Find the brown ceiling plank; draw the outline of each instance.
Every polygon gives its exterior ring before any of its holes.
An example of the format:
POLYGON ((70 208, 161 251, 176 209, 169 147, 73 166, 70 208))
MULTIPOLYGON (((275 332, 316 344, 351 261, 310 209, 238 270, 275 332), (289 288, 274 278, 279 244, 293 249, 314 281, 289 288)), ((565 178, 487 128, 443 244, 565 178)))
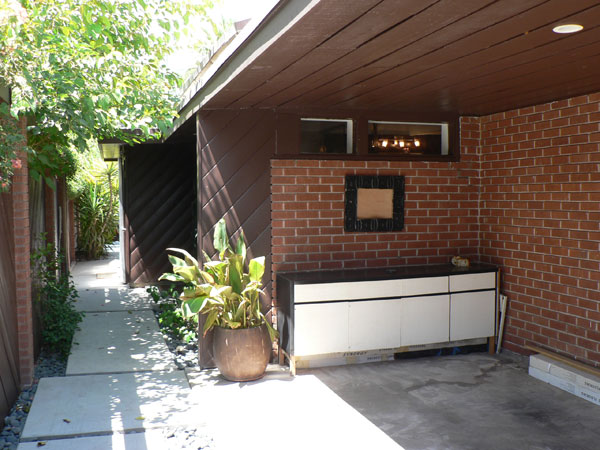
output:
MULTIPOLYGON (((510 110, 533 105, 537 105, 553 101, 565 99, 591 93, 589 89, 590 84, 596 83, 600 74, 598 71, 586 77, 576 80, 572 80, 571 74, 565 73, 564 79, 554 85, 541 88, 537 85, 535 90, 531 90, 525 93, 516 93, 514 97, 508 96, 500 98, 495 98, 485 105, 477 104, 470 107, 470 109, 476 111, 476 115, 484 115, 489 113, 486 111, 497 112, 510 110)), ((471 105, 464 105, 466 107, 471 105)))
MULTIPOLYGON (((266 103, 258 103, 254 106, 276 105, 283 105, 305 93, 336 79, 342 74, 364 67, 372 65, 378 67, 376 62, 393 52, 397 51, 398 46, 406 47, 428 35, 433 34, 438 30, 453 23, 485 6, 490 1, 484 2, 477 0, 462 1, 458 3, 451 0, 441 0, 418 14, 400 22, 394 27, 370 40, 352 52, 345 55, 327 66, 300 80, 294 79, 288 80, 288 86, 275 95, 267 99, 266 103)), ((373 22, 374 18, 366 17, 361 21, 356 23, 345 32, 352 34, 354 26, 361 29, 378 26, 373 22)), ((391 5, 398 7, 398 3, 391 0, 385 0, 391 5)), ((311 61, 307 60, 299 63, 310 65, 311 61)))
POLYGON ((530 73, 513 79, 497 83, 492 89, 475 96, 459 98, 458 107, 463 110, 468 105, 487 105, 498 100, 509 100, 513 103, 525 103, 519 99, 524 96, 528 98, 543 98, 547 92, 553 92, 553 98, 558 99, 568 97, 567 91, 577 92, 577 95, 591 91, 580 91, 579 84, 581 79, 591 80, 596 76, 596 85, 600 72, 600 64, 589 64, 589 61, 595 59, 597 62, 600 58, 600 48, 597 44, 589 49, 589 53, 584 55, 577 59, 566 59, 551 71, 548 69, 530 73))
POLYGON ((597 33, 588 32, 557 40, 545 45, 493 63, 489 63, 476 68, 470 68, 460 72, 447 72, 451 74, 444 77, 429 79, 437 74, 430 74, 420 79, 416 77, 404 83, 402 91, 398 95, 382 94, 371 96, 369 101, 374 105, 398 105, 409 99, 418 99, 430 92, 445 92, 447 96, 463 100, 476 96, 481 97, 488 93, 493 92, 501 85, 515 85, 523 77, 531 73, 541 79, 551 76, 552 72, 567 61, 585 58, 596 53, 600 38, 597 33), (573 46, 579 48, 580 56, 571 56, 566 52, 573 46))
MULTIPOLYGON (((448 46, 454 41, 459 40, 483 28, 488 24, 491 17, 496 17, 496 21, 514 16, 523 12, 523 10, 542 1, 538 0, 534 3, 513 0, 509 2, 494 3, 490 5, 478 3, 479 9, 464 11, 459 11, 466 14, 454 16, 455 21, 450 24, 444 22, 442 28, 433 29, 425 15, 429 10, 409 21, 415 28, 400 27, 405 34, 411 37, 417 35, 420 39, 415 39, 408 43, 399 46, 397 41, 387 41, 383 36, 371 44, 394 50, 383 57, 378 59, 362 60, 362 65, 355 64, 346 70, 346 74, 338 72, 336 77, 330 77, 310 91, 301 94, 291 101, 279 103, 292 105, 319 99, 336 90, 336 86, 340 89, 355 84, 377 84, 376 77, 368 77, 362 72, 365 67, 381 67, 381 77, 391 70, 398 69, 408 70, 403 64, 415 60, 422 56, 448 46)), ((355 57, 356 52, 350 56, 355 57)), ((447 8, 450 4, 444 4, 447 8)))
MULTIPOLYGON (((417 74, 420 78, 423 72, 439 67, 448 71, 454 70, 464 73, 466 61, 462 59, 455 64, 455 68, 442 68, 443 64, 457 61, 480 48, 488 49, 487 54, 488 59, 496 58, 497 51, 501 51, 499 43, 511 36, 521 44, 512 46, 511 52, 517 52, 522 50, 524 40, 514 36, 524 36, 524 31, 551 23, 562 18, 569 10, 565 8, 566 4, 557 4, 549 2, 545 4, 492 26, 443 47, 427 55, 410 60, 408 55, 403 59, 406 63, 370 79, 360 81, 359 88, 327 96, 322 93, 318 96, 322 104, 337 104, 341 101, 346 101, 353 97, 362 95, 368 96, 370 101, 378 90, 387 91, 392 83, 398 83, 417 74)), ((545 32, 541 35, 542 42, 557 38, 550 36, 545 32)), ((497 10, 494 6, 481 13, 495 14, 497 10)), ((526 45, 538 45, 529 37, 526 45)), ((485 52, 481 52, 474 60, 484 57, 485 52)), ((467 19, 477 20, 476 14, 467 19)), ((502 13, 497 15, 498 18, 507 17, 502 13)), ((346 80, 346 84, 350 84, 352 80, 346 80)), ((387 93, 383 92, 382 96, 387 97, 387 93)), ((352 78, 359 74, 351 74, 352 78)), ((403 58, 399 53, 398 57, 403 58)))
MULTIPOLYGON (((274 89, 280 90, 292 86, 299 80, 305 78, 335 62, 364 43, 382 33, 439 0, 410 0, 403 2, 400 15, 397 2, 383 1, 366 12, 355 21, 342 28, 309 53, 283 69, 276 75, 272 77, 264 77, 265 83, 255 89, 237 103, 252 104, 262 100, 265 96, 272 95, 274 89)), ((333 28, 334 24, 327 24, 327 28, 333 28)), ((287 39, 284 45, 288 44, 287 39)))
MULTIPOLYGON (((219 100, 220 106, 227 106, 237 99, 237 95, 256 89, 266 80, 277 74, 281 69, 290 65, 334 35, 340 29, 344 28, 380 2, 382 0, 330 0, 317 4, 307 15, 294 25, 275 43, 271 46, 253 62, 252 66, 229 83, 229 88, 219 100)), ((216 101, 209 106, 217 106, 216 101)))
MULTIPOLYGON (((437 81, 436 88, 447 90, 456 83, 463 83, 465 91, 473 91, 476 86, 490 84, 489 80, 482 79, 486 75, 493 76, 498 73, 528 63, 533 60, 542 59, 549 55, 559 54, 572 46, 572 41, 577 45, 582 45, 595 39, 590 32, 585 32, 566 38, 553 34, 549 29, 543 28, 511 40, 497 46, 487 49, 480 53, 465 57, 448 64, 438 67, 434 70, 411 75, 412 79, 402 79, 379 88, 378 92, 362 93, 373 105, 381 101, 397 103, 394 95, 389 92, 395 84, 397 91, 403 92, 396 97, 400 98, 409 90, 415 87, 424 93, 431 91, 435 87, 430 82, 437 81), (564 39, 570 39, 569 43, 564 39)), ((586 15, 592 22, 600 19, 600 7, 588 11, 586 15)), ((336 106, 340 107, 357 106, 364 98, 356 97, 336 106)))

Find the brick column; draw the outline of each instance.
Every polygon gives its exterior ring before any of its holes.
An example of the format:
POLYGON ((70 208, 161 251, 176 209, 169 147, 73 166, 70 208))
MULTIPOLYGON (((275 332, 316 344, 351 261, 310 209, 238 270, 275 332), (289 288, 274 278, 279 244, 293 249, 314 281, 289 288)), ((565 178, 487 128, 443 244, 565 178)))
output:
MULTIPOLYGON (((15 266, 17 319, 20 382, 22 387, 30 386, 33 380, 34 360, 32 305, 30 259, 30 234, 29 211, 29 191, 27 155, 23 152, 19 152, 18 156, 22 161, 22 167, 14 171, 12 187, 15 266)), ((21 119, 21 125, 25 134, 25 120, 21 119)))

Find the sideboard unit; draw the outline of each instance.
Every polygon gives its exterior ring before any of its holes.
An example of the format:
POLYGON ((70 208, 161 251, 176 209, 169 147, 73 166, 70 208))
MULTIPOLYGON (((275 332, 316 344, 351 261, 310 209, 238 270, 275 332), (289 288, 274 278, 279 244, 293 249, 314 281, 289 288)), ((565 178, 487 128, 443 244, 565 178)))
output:
POLYGON ((293 371, 299 361, 321 360, 338 361, 356 361, 357 357, 372 354, 387 355, 419 349, 463 345, 488 341, 492 349, 496 333, 498 286, 498 269, 493 265, 473 264, 466 269, 449 265, 411 266, 375 269, 282 273, 276 274, 280 360, 287 354, 293 371))

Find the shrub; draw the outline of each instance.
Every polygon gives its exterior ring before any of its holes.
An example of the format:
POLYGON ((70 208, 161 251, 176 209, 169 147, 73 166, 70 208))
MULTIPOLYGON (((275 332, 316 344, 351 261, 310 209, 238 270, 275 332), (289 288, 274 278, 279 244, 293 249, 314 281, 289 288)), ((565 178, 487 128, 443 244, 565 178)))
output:
POLYGON ((60 269, 63 259, 62 255, 56 252, 52 244, 48 244, 36 252, 31 256, 34 267, 35 279, 38 284, 38 300, 40 304, 42 331, 42 345, 51 351, 59 354, 63 359, 67 358, 70 352, 74 332, 79 329, 78 324, 82 321, 84 314, 75 310, 74 303, 78 297, 78 294, 69 272, 61 273, 60 269))
POLYGON ((78 244, 78 249, 84 252, 88 259, 96 259, 104 254, 106 245, 111 243, 118 233, 119 215, 119 201, 118 197, 119 187, 118 164, 103 161, 96 146, 90 145, 90 149, 83 155, 78 155, 78 171, 69 181, 71 193, 75 200, 79 225, 78 244))
POLYGON ((197 338, 198 320, 198 315, 187 317, 184 316, 182 308, 182 302, 179 298, 180 294, 172 284, 169 289, 161 291, 155 286, 150 287, 145 290, 152 296, 154 302, 158 305, 159 311, 159 315, 158 319, 161 329, 176 338, 189 343, 197 338))

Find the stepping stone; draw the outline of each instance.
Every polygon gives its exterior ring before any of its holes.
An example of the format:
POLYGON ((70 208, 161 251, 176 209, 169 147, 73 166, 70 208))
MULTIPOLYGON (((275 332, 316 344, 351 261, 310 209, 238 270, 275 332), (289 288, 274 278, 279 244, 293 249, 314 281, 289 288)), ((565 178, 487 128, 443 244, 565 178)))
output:
POLYGON ((201 425, 196 413, 198 407, 191 400, 189 386, 183 370, 169 373, 163 372, 73 376, 41 379, 21 437, 21 442, 57 438, 76 437, 124 432, 142 431, 155 428, 194 426, 201 425))
POLYGON ((204 423, 214 442, 214 448, 235 449, 250 448, 255 449, 279 448, 284 441, 286 449, 358 449, 403 450, 400 446, 381 430, 342 399, 314 375, 301 375, 293 378, 278 371, 268 372, 264 378, 255 382, 239 383, 226 382, 214 371, 192 374, 190 370, 193 396, 199 404, 210 405, 195 416, 204 423), (235 433, 231 427, 231 405, 235 405, 235 417, 268 417, 268 435, 258 431, 254 420, 241 420, 235 422, 235 433), (270 399, 282 399, 286 406, 284 414, 277 413, 275 405, 270 399), (278 443, 270 447, 268 443, 278 443))
POLYGON ((160 331, 154 315, 152 311, 129 311, 121 312, 87 313, 74 336, 71 356, 69 356, 66 373, 68 375, 110 373, 141 371, 177 370, 176 366, 160 331))
POLYGON ((125 311, 134 310, 152 309, 154 302, 149 294, 143 288, 129 289, 125 287, 121 288, 85 289, 78 290, 79 297, 75 304, 76 311, 93 312, 125 311))

